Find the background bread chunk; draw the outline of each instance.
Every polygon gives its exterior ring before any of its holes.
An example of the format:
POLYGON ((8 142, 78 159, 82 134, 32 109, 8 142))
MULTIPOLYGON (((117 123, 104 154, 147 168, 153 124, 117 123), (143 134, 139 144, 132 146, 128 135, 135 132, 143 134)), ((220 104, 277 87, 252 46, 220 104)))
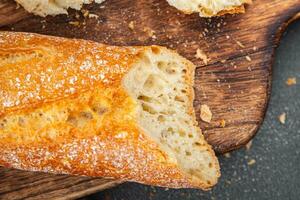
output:
POLYGON ((221 15, 228 13, 232 14, 237 13, 243 13, 244 11, 244 6, 242 6, 246 3, 250 3, 253 1, 251 0, 166 0, 170 3, 169 4, 184 12, 188 14, 197 12, 203 17, 210 17, 214 16, 221 15))
MULTIPOLYGON (((67 10, 68 8, 72 8, 78 10, 80 10, 83 4, 89 4, 93 2, 94 0, 16 0, 16 2, 23 6, 28 12, 44 17, 48 15, 68 14, 67 10)), ((97 3, 101 3, 105 1, 106 0, 95 0, 96 4, 97 3)))
POLYGON ((106 46, 98 43, 82 40, 68 39, 24 33, 1 32, 0 37, 0 140, 0 165, 27 170, 79 175, 97 176, 120 179, 154 185, 177 188, 186 187, 207 189, 215 185, 220 174, 218 162, 211 147, 206 142, 196 122, 193 107, 193 87, 194 65, 174 52, 162 47, 155 46, 147 47, 120 47, 106 46))

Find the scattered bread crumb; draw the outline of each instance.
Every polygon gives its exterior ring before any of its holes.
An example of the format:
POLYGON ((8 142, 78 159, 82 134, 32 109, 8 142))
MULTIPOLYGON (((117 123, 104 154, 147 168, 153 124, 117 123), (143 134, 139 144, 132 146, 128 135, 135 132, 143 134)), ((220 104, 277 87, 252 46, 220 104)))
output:
POLYGON ((19 9, 20 8, 20 4, 16 3, 16 9, 19 9))
POLYGON ((250 149, 252 145, 252 140, 250 140, 245 146, 246 150, 250 150, 250 149))
POLYGON ((286 120, 286 113, 281 113, 283 114, 279 115, 279 118, 278 116, 279 121, 281 124, 285 124, 286 120))
POLYGON ((246 58, 246 60, 250 62, 251 61, 252 61, 251 57, 249 56, 244 57, 246 58))
POLYGON ((223 154, 226 158, 230 158, 231 157, 230 153, 227 153, 223 154))
POLYGON ((196 51, 196 53, 195 57, 202 60, 205 64, 206 66, 208 64, 209 60, 210 60, 207 56, 202 50, 198 48, 196 51))
POLYGON ((134 23, 135 22, 131 21, 130 22, 128 25, 128 27, 132 30, 134 30, 134 23))
POLYGON ((89 18, 93 18, 98 19, 100 17, 98 15, 94 14, 89 14, 88 16, 89 18))
POLYGON ((81 24, 77 21, 70 21, 69 24, 75 26, 79 26, 81 24))
POLYGON ((246 163, 250 166, 255 164, 256 162, 256 160, 252 159, 250 160, 246 163))
POLYGON ((200 118, 205 122, 210 123, 212 118, 212 112, 211 112, 209 107, 208 106, 204 104, 205 105, 201 105, 200 118))
POLYGON ((220 122, 220 127, 224 128, 226 126, 226 122, 223 118, 220 122))
POLYGON ((80 19, 80 15, 76 12, 75 14, 75 18, 79 20, 80 19))
POLYGON ((286 80, 286 84, 289 86, 295 85, 297 82, 296 78, 295 77, 291 77, 286 80))
POLYGON ((147 33, 149 37, 156 39, 154 38, 156 38, 155 33, 155 31, 147 27, 142 30, 147 33))
POLYGON ((81 10, 81 11, 83 15, 85 18, 89 15, 89 11, 84 9, 81 10))
POLYGON ((225 181, 229 186, 231 183, 231 181, 227 180, 225 181))
POLYGON ((241 43, 242 42, 237 41, 235 42, 242 48, 246 47, 241 43))

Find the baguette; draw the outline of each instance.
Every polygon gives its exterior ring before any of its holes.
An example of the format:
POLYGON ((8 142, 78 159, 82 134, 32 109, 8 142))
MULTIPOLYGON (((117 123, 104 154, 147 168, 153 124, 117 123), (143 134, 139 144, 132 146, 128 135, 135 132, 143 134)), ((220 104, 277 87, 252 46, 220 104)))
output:
POLYGON ((174 52, 160 46, 138 47, 122 47, 108 46, 94 42, 82 40, 61 38, 28 33, 0 32, 0 165, 25 170, 64 174, 104 177, 138 182, 151 185, 176 188, 197 188, 208 189, 217 183, 220 173, 218 161, 211 147, 205 140, 196 122, 193 107, 193 80, 195 65, 174 52))
POLYGON ((226 14, 244 13, 245 11, 244 4, 253 2, 251 1, 253 0, 167 0, 169 4, 173 6, 187 14, 189 14, 197 12, 202 17, 207 17, 220 16, 226 14))

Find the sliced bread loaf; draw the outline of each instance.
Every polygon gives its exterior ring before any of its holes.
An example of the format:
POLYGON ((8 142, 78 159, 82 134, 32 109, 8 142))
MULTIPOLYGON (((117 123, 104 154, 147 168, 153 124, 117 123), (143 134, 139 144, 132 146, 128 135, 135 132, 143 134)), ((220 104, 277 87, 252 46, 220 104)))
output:
POLYGON ((165 48, 156 46, 146 47, 114 47, 83 40, 68 39, 24 33, 1 32, 0 40, 0 165, 26 170, 68 174, 106 177, 139 182, 147 184, 176 188, 189 187, 206 189, 215 185, 220 174, 218 162, 211 147, 205 140, 197 124, 193 107, 193 87, 194 65, 176 53, 165 48))

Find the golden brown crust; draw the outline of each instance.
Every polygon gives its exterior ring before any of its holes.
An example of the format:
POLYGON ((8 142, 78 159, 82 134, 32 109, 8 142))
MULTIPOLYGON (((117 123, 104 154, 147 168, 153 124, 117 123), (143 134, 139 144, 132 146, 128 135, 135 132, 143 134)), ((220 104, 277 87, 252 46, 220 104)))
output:
POLYGON ((245 9, 244 5, 239 6, 233 7, 227 10, 224 10, 218 13, 217 16, 221 16, 227 14, 232 14, 245 13, 245 9))
POLYGON ((121 79, 124 73, 128 71, 138 50, 143 50, 138 48, 114 47, 107 46, 83 40, 75 40, 25 33, 16 33, 2 32, 0 36, 0 55, 2 59, 0 62, 1 66, 0 81, 2 92, 0 96, 0 112, 5 113, 31 106, 37 106, 41 103, 49 102, 66 97, 73 96, 87 90, 94 85, 111 86, 120 84, 121 79), (75 83, 72 83, 72 79, 76 78, 75 83), (17 61, 10 60, 13 58, 18 59, 17 61), (34 67, 30 66, 34 63, 34 67))
MULTIPOLYGON (((0 100, 0 119, 5 125, 0 124, 0 165, 27 170, 80 175, 108 177, 160 186, 177 188, 186 187, 207 189, 214 184, 200 183, 191 180, 184 175, 177 165, 138 127, 135 112, 136 105, 134 100, 128 95, 121 83, 123 76, 128 72, 140 53, 151 47, 111 47, 88 41, 61 38, 24 33, 1 32, 0 37, 0 87, 1 91, 0 100), (53 111, 61 113, 61 116, 52 116, 53 111), (77 118, 83 119, 84 123, 78 124, 77 118)), ((193 74, 194 66, 190 64, 191 74, 193 74)), ((190 99, 193 100, 193 92, 191 88, 190 99)), ((191 85, 192 80, 186 79, 191 85)), ((212 148, 208 147, 213 156, 212 148)))

